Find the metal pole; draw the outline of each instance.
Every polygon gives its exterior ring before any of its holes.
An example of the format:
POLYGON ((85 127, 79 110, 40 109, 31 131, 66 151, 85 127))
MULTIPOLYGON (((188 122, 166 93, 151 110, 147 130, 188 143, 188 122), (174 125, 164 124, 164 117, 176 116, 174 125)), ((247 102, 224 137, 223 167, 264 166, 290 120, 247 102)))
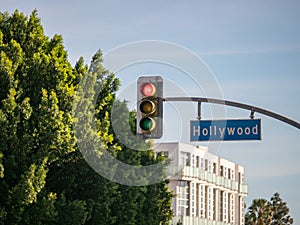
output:
MULTIPOLYGON (((163 99, 163 101, 167 102, 168 101, 187 101, 198 102, 198 111, 199 109, 199 103, 204 102, 214 104, 218 104, 230 106, 249 110, 254 114, 254 112, 260 113, 265 115, 276 119, 286 123, 299 129, 300 129, 300 123, 278 114, 267 110, 265 109, 241 103, 230 101, 218 99, 209 98, 193 97, 168 97, 163 99)), ((199 110, 198 112, 198 118, 199 116, 199 110)))

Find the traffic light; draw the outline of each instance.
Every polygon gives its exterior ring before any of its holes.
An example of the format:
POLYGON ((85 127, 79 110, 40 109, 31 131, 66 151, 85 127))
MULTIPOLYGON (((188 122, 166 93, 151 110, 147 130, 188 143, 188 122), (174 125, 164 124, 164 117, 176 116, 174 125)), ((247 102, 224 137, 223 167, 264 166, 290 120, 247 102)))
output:
POLYGON ((160 76, 144 76, 138 78, 137 83, 137 135, 143 137, 141 138, 146 138, 157 139, 161 138, 163 134, 163 78, 160 76))

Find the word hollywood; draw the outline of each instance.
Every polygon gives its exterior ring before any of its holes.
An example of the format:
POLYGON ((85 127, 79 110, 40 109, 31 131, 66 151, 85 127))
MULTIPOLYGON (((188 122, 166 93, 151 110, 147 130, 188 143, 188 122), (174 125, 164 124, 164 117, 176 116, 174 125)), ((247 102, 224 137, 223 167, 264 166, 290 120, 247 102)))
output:
POLYGON ((191 141, 196 141, 223 140, 227 141, 238 140, 261 140, 261 129, 260 118, 255 120, 217 120, 211 121, 213 120, 197 121, 191 121, 191 141))

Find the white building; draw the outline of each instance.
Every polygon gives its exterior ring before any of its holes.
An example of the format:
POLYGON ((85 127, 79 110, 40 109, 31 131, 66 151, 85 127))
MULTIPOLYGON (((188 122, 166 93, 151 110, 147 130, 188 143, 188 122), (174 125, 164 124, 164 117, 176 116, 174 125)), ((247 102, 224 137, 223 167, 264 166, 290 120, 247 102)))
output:
POLYGON ((172 208, 174 212, 174 217, 171 223, 173 225, 181 224, 186 225, 228 225, 232 224, 239 225, 244 225, 244 198, 247 194, 247 187, 244 182, 244 167, 212 154, 208 153, 207 148, 198 146, 197 147, 181 143, 164 143, 155 146, 155 151, 161 152, 166 156, 171 159, 171 167, 178 168, 178 173, 170 178, 170 189, 174 192, 175 196, 172 202, 172 208))

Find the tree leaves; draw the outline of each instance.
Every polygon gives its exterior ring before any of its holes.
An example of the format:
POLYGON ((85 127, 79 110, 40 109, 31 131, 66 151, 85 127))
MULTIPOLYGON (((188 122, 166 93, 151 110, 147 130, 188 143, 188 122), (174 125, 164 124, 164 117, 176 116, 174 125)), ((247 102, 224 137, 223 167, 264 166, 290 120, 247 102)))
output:
POLYGON ((282 200, 277 192, 272 196, 270 201, 268 201, 264 199, 254 199, 252 205, 248 208, 248 212, 246 214, 246 225, 289 225, 293 224, 293 219, 288 215, 289 211, 289 208, 288 208, 286 203, 282 201, 282 200))
MULTIPOLYGON (((0 124, 1 134, 0 139, 1 143, 0 152, 1 157, 0 164, 1 179, 0 184, 1 191, 0 200, 0 224, 26 224, 26 213, 38 205, 42 207, 42 203, 51 198, 54 205, 55 200, 46 189, 46 181, 49 164, 60 161, 70 153, 76 150, 76 144, 72 132, 72 124, 71 113, 72 97, 76 88, 75 77, 72 73, 73 69, 67 59, 67 54, 62 44, 62 39, 59 35, 50 39, 45 36, 36 11, 28 18, 23 14, 16 11, 11 15, 4 13, 0 13, 0 124)), ((50 206, 45 206, 44 214, 48 213, 46 208, 50 206)))
MULTIPOLYGON (((116 100, 115 94, 120 85, 120 81, 111 72, 104 68, 102 54, 99 49, 93 57, 90 66, 85 65, 81 57, 73 68, 68 60, 68 56, 63 44, 63 38, 59 35, 54 35, 51 39, 45 35, 36 10, 28 17, 16 10, 13 14, 0 13, 0 143, 0 224, 42 225, 47 224, 105 225, 136 224, 150 225, 167 224, 173 215, 170 208, 172 195, 167 187, 168 181, 149 186, 135 187, 123 186, 105 179, 93 170, 87 163, 78 148, 81 143, 88 149, 96 143, 101 143, 101 148, 93 150, 91 156, 97 163, 97 157, 101 157, 104 150, 125 163, 139 166, 150 165, 163 159, 155 158, 150 145, 142 141, 131 144, 146 151, 138 152, 125 146, 116 136, 112 127, 111 110, 116 100), (91 142, 83 143, 74 136, 74 126, 81 126, 81 135, 88 137, 91 142), (86 94, 80 91, 79 82, 85 82, 86 94), (95 122, 95 128, 84 120, 95 122), (73 108, 79 107, 78 113, 73 114, 73 108)), ((122 134, 125 139, 130 140, 129 136, 133 134, 135 123, 135 112, 129 112, 126 103, 116 102, 123 114, 119 115, 120 128, 126 126, 129 120, 131 128, 122 134), (126 117, 125 122, 121 119, 126 117)), ((113 175, 117 168, 107 166, 113 175)), ((129 172, 126 176, 136 177, 134 172, 129 172)))

